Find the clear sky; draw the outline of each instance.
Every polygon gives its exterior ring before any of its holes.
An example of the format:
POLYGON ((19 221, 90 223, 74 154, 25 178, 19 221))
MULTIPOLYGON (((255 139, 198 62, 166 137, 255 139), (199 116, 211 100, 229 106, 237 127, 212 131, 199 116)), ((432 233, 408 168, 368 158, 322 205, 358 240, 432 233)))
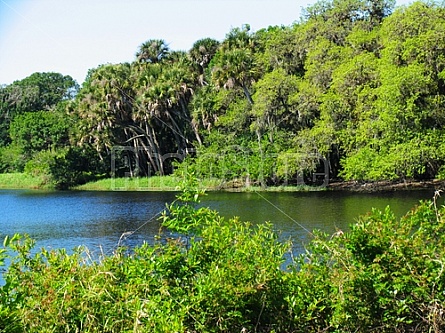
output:
MULTIPOLYGON (((0 0, 0 84, 8 84, 26 77, 35 72, 56 72, 72 76, 77 82, 82 83, 89 69, 105 63, 133 62, 139 45, 149 39, 164 39, 172 50, 189 50, 194 42, 202 38, 210 37, 221 41, 231 29, 248 23, 253 31, 273 25, 290 25, 300 17, 301 9, 313 4, 316 0, 0 0)), ((398 5, 412 2, 407 0, 397 0, 398 5)))

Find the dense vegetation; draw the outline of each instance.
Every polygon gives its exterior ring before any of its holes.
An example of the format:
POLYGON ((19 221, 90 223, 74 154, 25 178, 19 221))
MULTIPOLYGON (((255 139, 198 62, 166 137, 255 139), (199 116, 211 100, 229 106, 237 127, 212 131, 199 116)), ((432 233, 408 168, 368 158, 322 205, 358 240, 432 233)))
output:
POLYGON ((422 203, 401 219, 396 219, 389 208, 362 217, 346 232, 339 231, 331 236, 314 231, 306 253, 295 257, 289 255, 290 244, 280 243, 270 224, 252 225, 237 218, 225 219, 209 208, 194 208, 200 192, 187 186, 176 202, 168 206, 161 219, 164 229, 153 245, 145 244, 133 250, 118 248, 113 255, 94 259, 88 249, 79 249, 70 254, 63 250, 35 250, 31 239, 17 235, 6 239, 0 251, 0 264, 6 257, 10 265, 4 276, 6 284, 0 288, 0 332, 21 332, 290 332, 443 332, 445 328, 445 229, 445 208, 438 208, 435 201, 422 203))
POLYGON ((390 180, 445 178, 445 146, 443 125, 445 121, 445 7, 433 1, 419 2, 395 9, 393 0, 325 0, 307 8, 301 19, 291 26, 271 27, 254 32, 246 25, 231 30, 222 42, 207 38, 197 41, 189 52, 171 51, 163 40, 148 40, 140 46, 133 63, 105 64, 91 70, 81 88, 69 77, 51 73, 38 73, 0 89, 0 172, 25 171, 34 174, 44 174, 59 187, 66 187, 100 176, 129 176, 171 173, 177 160, 186 160, 180 167, 190 169, 203 178, 235 179, 265 185, 297 182, 328 165, 330 178, 365 180, 386 179, 390 180))

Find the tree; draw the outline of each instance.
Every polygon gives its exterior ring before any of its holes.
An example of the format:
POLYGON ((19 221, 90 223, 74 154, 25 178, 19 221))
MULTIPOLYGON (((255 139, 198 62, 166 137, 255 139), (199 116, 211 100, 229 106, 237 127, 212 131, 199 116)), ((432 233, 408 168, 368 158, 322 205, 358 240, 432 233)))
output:
POLYGON ((136 54, 137 61, 141 62, 154 63, 158 63, 167 56, 169 52, 169 48, 165 41, 161 39, 151 39, 141 44, 136 54))
POLYGON ((444 34, 444 9, 420 3, 416 3, 411 6, 399 9, 384 21, 377 35, 379 48, 379 53, 365 52, 353 59, 360 60, 361 73, 351 69, 351 64, 344 65, 350 79, 342 77, 335 80, 337 89, 349 81, 349 93, 337 91, 338 96, 346 96, 340 98, 347 101, 349 112, 354 117, 346 125, 341 139, 345 153, 342 163, 344 167, 342 174, 346 179, 395 179, 435 177, 443 161, 443 149, 440 137, 444 120, 443 110, 444 102, 443 86, 439 77, 444 64, 440 54, 435 51, 443 45, 443 39, 435 37, 444 34))
POLYGON ((212 82, 218 87, 222 87, 229 89, 241 87, 245 96, 250 104, 254 103, 249 89, 256 77, 256 72, 253 54, 255 45, 255 37, 249 33, 250 29, 250 25, 244 25, 242 29, 237 28, 233 29, 227 34, 226 38, 219 49, 214 58, 212 69, 212 82))
POLYGON ((37 72, 22 80, 16 81, 2 89, 3 96, 2 113, 7 112, 21 113, 34 111, 49 110, 62 101, 73 99, 78 89, 77 83, 69 76, 65 76, 59 73, 41 73, 37 72))
POLYGON ((189 56, 193 63, 197 64, 200 69, 200 74, 204 74, 204 71, 210 63, 213 57, 216 53, 220 44, 217 40, 210 38, 205 38, 197 41, 193 44, 192 48, 188 52, 189 56))
POLYGON ((320 1, 311 6, 307 7, 303 12, 303 20, 309 29, 313 34, 327 39, 337 45, 344 45, 347 37, 354 27, 354 26, 359 25, 366 30, 369 31, 379 26, 384 18, 391 14, 395 1, 393 0, 375 0, 371 1, 365 0, 334 0, 332 1, 320 1))
MULTIPOLYGON (((132 64, 105 65, 90 73, 89 78, 80 91, 76 102, 72 107, 76 112, 80 120, 81 128, 79 135, 81 144, 92 144, 102 157, 109 155, 115 147, 124 147, 123 153, 126 157, 135 175, 148 175, 155 173, 162 175, 172 170, 171 161, 164 158, 165 154, 180 156, 189 148, 193 146, 191 133, 195 134, 196 140, 200 142, 198 130, 192 124, 188 107, 196 81, 192 65, 185 52, 172 52, 167 55, 159 56, 160 52, 156 52, 156 59, 147 55, 150 48, 145 54, 143 59, 151 59, 140 62, 142 58, 132 64)), ((162 43, 147 42, 148 46, 162 47, 162 43)))
POLYGON ((252 108, 252 113, 255 118, 254 129, 266 134, 272 144, 274 140, 274 136, 281 130, 296 133, 300 128, 299 124, 304 124, 306 121, 303 115, 299 111, 293 97, 298 91, 298 80, 294 77, 289 75, 283 70, 278 69, 266 74, 264 77, 255 84, 255 93, 253 97, 255 103, 252 108))
POLYGON ((59 73, 35 73, 28 77, 22 80, 13 82, 12 84, 0 88, 0 145, 5 145, 11 142, 11 138, 9 138, 9 125, 16 115, 22 114, 25 112, 46 111, 54 109, 58 103, 73 99, 79 88, 77 83, 69 76, 65 76, 59 73))
MULTIPOLYGON (((130 83, 131 71, 131 66, 128 64, 110 65, 103 65, 90 72, 87 80, 83 85, 76 98, 75 102, 70 105, 71 112, 79 119, 78 131, 74 133, 77 142, 81 145, 92 145, 99 154, 101 159, 110 154, 115 145, 127 145, 126 141, 134 136, 138 139, 138 134, 131 133, 132 119, 132 114, 134 99, 133 88, 130 83)), ((127 143, 130 144, 132 140, 127 143)))
POLYGON ((16 116, 12 122, 10 128, 10 135, 12 140, 12 144, 20 147, 27 158, 40 151, 45 150, 56 149, 67 145, 68 141, 68 135, 69 123, 64 118, 64 114, 54 111, 40 111, 36 112, 29 112, 16 116))
POLYGON ((304 66, 305 56, 306 52, 304 43, 299 40, 300 33, 299 32, 300 25, 296 25, 289 27, 282 26, 280 27, 270 27, 267 29, 261 30, 256 33, 260 47, 264 51, 255 53, 256 60, 266 72, 278 69, 283 69, 290 75, 294 75, 303 76, 305 71, 304 66))

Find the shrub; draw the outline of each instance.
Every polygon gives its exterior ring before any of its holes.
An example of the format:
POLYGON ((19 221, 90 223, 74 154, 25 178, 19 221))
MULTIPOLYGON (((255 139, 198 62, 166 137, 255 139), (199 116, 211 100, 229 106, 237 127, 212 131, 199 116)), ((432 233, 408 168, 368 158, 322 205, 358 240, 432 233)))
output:
POLYGON ((0 173, 21 172, 23 171, 26 162, 26 158, 23 152, 22 148, 16 145, 10 145, 6 146, 0 147, 0 173))

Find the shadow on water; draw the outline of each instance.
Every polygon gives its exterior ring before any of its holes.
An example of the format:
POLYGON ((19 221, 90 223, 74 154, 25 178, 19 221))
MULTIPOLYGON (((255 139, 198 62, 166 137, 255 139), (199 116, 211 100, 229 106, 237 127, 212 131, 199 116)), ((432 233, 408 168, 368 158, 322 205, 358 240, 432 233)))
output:
POLYGON ((388 204, 397 217, 401 217, 409 211, 422 200, 432 199, 434 194, 433 190, 423 190, 421 191, 410 191, 375 193, 332 192, 328 191, 316 192, 299 192, 289 193, 285 192, 271 193, 234 193, 220 192, 210 193, 201 203, 213 207, 226 217, 239 216, 243 219, 256 223, 267 221, 273 223, 275 229, 280 235, 281 239, 292 239, 295 252, 300 253, 304 252, 304 244, 310 240, 312 230, 317 229, 331 234, 339 230, 346 231, 352 223, 356 221, 359 216, 369 212, 374 208, 383 210, 388 204))

